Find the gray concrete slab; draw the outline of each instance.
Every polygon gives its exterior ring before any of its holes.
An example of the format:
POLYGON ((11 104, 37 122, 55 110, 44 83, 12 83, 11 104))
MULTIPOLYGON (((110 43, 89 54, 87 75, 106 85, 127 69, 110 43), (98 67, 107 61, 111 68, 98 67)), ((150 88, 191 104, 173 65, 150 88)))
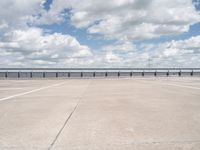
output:
POLYGON ((85 78, 91 77, 95 77, 95 72, 83 72, 82 74, 83 76, 81 77, 87 77, 85 78))
POLYGON ((132 72, 120 72, 120 77, 132 77, 132 72))
POLYGON ((69 73, 67 72, 58 72, 58 77, 65 78, 67 78, 69 75, 69 73))
POLYGON ((6 76, 6 72, 0 72, 0 78, 5 78, 6 76))
POLYGON ((8 78, 18 78, 19 76, 19 72, 8 72, 7 75, 8 78))
POLYGON ((200 77, 200 72, 193 72, 193 76, 197 76, 200 77))
POLYGON ((80 78, 82 73, 83 76, 83 73, 81 72, 70 72, 70 77, 73 78, 80 78))
POLYGON ((56 72, 45 72, 45 77, 48 78, 54 78, 58 77, 58 73, 56 72))
POLYGON ((156 76, 161 77, 166 77, 167 76, 167 72, 156 72, 156 76))
POLYGON ((119 76, 119 72, 107 72, 107 77, 118 77, 119 76))
POLYGON ((105 72, 95 72, 95 77, 100 77, 104 78, 105 76, 105 72))
POLYGON ((172 71, 174 72, 169 72, 169 76, 179 76, 180 71, 172 71))
POLYGON ((31 72, 19 72, 19 78, 30 78, 31 76, 31 72))
POLYGON ((0 149, 6 150, 15 149, 30 149, 80 150, 108 150, 113 149, 118 150, 153 150, 157 149, 162 150, 200 150, 200 78, 181 77, 139 78, 122 78, 114 79, 110 78, 94 79, 78 79, 56 80, 0 80, 0 149), (7 99, 4 98, 15 95, 7 99))
POLYGON ((32 78, 43 78, 44 76, 44 72, 32 72, 32 78))
POLYGON ((135 77, 140 76, 141 77, 143 73, 141 72, 133 72, 132 76, 133 75, 135 77))

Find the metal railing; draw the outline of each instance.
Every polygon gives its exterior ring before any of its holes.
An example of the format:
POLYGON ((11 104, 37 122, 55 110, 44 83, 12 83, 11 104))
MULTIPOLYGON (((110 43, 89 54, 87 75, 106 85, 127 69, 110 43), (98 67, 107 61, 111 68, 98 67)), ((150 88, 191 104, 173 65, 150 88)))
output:
POLYGON ((128 77, 143 76, 141 77, 148 76, 156 76, 154 77, 161 76, 167 76, 165 77, 174 76, 199 76, 200 78, 200 68, 0 68, 0 78, 75 78, 73 77, 81 78, 88 77, 92 78, 97 77, 128 77))

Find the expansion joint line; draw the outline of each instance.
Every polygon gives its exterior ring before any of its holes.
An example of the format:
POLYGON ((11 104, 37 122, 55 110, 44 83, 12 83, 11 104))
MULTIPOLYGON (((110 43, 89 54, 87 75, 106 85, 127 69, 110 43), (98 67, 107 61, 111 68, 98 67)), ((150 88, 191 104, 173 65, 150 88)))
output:
POLYGON ((82 99, 82 98, 85 94, 92 81, 90 81, 85 89, 82 93, 77 99, 78 99, 78 101, 76 105, 70 114, 66 119, 64 123, 59 131, 53 141, 50 145, 48 149, 49 150, 51 150, 55 144, 57 140, 61 134, 63 130, 67 124, 74 113, 78 107, 82 99))

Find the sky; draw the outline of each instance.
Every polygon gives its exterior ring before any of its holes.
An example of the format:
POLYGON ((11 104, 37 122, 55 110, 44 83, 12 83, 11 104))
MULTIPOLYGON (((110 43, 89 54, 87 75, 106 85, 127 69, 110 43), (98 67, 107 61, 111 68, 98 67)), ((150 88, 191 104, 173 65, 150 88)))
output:
POLYGON ((0 0, 0 67, 93 67, 186 67, 200 67, 200 0, 0 0))

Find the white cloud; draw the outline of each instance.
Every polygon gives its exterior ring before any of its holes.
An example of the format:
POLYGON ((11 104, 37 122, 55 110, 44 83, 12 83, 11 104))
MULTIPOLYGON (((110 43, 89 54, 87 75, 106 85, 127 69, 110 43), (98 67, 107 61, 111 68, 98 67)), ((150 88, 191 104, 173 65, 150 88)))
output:
POLYGON ((6 34, 1 38, 0 47, 0 57, 1 61, 0 66, 23 66, 36 66, 69 67, 148 67, 150 62, 150 67, 198 67, 200 64, 200 36, 191 37, 191 38, 183 40, 167 42, 158 44, 141 44, 137 45, 137 46, 130 42, 124 42, 116 43, 113 45, 109 45, 101 47, 100 49, 95 51, 84 45, 81 45, 75 38, 68 35, 65 35, 58 33, 51 34, 45 33, 41 29, 35 28, 31 28, 27 30, 15 30, 11 32, 6 34))
POLYGON ((27 22, 31 16, 38 13, 42 7, 41 5, 44 0, 1 0, 0 3, 0 32, 5 31, 6 29, 10 30, 10 28, 22 28, 27 27, 27 22))
POLYGON ((104 65, 109 65, 117 67, 149 67, 149 65, 152 67, 198 67, 200 64, 200 36, 195 36, 188 39, 175 41, 166 42, 158 44, 142 44, 137 46, 131 43, 128 44, 133 45, 128 48, 128 51, 121 50, 123 49, 125 44, 123 43, 113 46, 113 45, 102 47, 102 52, 101 56, 105 58, 104 61, 104 65))
POLYGON ((198 0, 193 5, 192 0, 81 0, 54 0, 48 11, 43 8, 44 0, 2 0, 0 4, 0 66, 4 67, 7 66, 47 66, 72 67, 97 66, 124 67, 147 67, 150 59, 152 66, 163 66, 199 66, 200 40, 200 36, 192 37, 185 40, 174 41, 157 44, 145 44, 135 45, 131 42, 138 40, 150 39, 166 35, 172 35, 189 31, 190 25, 200 22, 200 15, 195 8, 195 5, 200 4, 198 0), (67 34, 57 33, 47 33, 42 29, 33 26, 46 24, 61 23, 65 21, 67 17, 71 24, 78 29, 83 28, 87 30, 89 34, 100 34, 106 39, 114 39, 115 43, 104 46, 94 51, 86 45, 80 44, 76 38, 67 34))
MULTIPOLYGON (((9 60, 10 60, 10 64, 12 64, 12 62, 18 62, 25 66, 28 65, 40 64, 44 64, 48 65, 52 64, 56 65, 68 59, 76 59, 78 60, 83 59, 87 59, 92 56, 92 53, 89 47, 82 45, 73 37, 69 35, 65 35, 58 33, 51 34, 45 33, 44 33, 42 29, 36 28, 30 28, 26 30, 15 30, 5 34, 1 39, 0 44, 1 58, 5 56, 9 60)), ((2 65, 4 64, 3 60, 1 63, 3 63, 2 65)))
POLYGON ((119 63, 122 59, 118 56, 115 54, 111 52, 108 52, 105 57, 105 58, 108 63, 112 63, 117 62, 119 63))
POLYGON ((50 16, 56 21, 64 21, 64 19, 61 15, 64 9, 70 9, 70 18, 71 22, 75 27, 80 28, 86 28, 89 33, 101 34, 102 35, 109 39, 115 39, 125 41, 137 40, 142 39, 146 39, 158 37, 165 35, 177 34, 189 31, 189 26, 200 21, 200 16, 191 0, 126 0, 82 0, 81 2, 78 0, 57 0, 53 2, 49 11, 44 13, 44 17, 41 17, 42 20, 46 20, 46 23, 52 23, 52 20, 44 19, 50 16))
POLYGON ((153 49, 154 49, 153 53, 150 54, 150 58, 152 59, 152 63, 156 63, 154 64, 158 66, 179 67, 198 67, 200 64, 200 45, 199 40, 200 42, 200 36, 195 36, 188 39, 175 41, 167 42, 156 45, 154 45, 153 49))
POLYGON ((116 43, 111 45, 105 46, 101 49, 104 51, 115 51, 124 52, 135 51, 136 49, 135 45, 134 45, 130 42, 125 42, 123 43, 116 43))

